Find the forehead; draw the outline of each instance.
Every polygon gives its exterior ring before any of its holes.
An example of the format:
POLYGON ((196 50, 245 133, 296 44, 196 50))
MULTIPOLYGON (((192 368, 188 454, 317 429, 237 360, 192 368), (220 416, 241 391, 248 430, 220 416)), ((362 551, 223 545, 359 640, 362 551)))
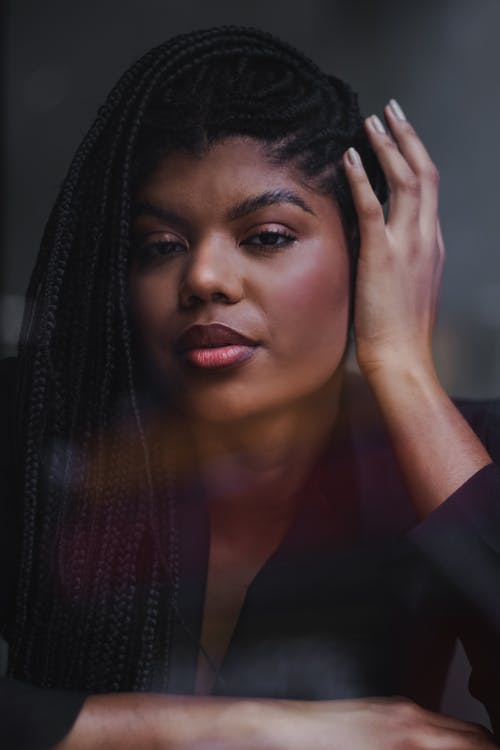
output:
POLYGON ((266 153, 266 145, 254 138, 241 136, 231 136, 213 145, 200 155, 187 150, 176 150, 162 157, 153 173, 137 188, 136 199, 152 202, 157 201, 189 207, 202 201, 204 208, 228 208, 236 202, 258 194, 271 191, 288 190, 300 197, 309 205, 314 204, 314 212, 331 211, 336 205, 333 199, 321 194, 305 184, 297 170, 291 163, 279 165, 273 163, 266 153))

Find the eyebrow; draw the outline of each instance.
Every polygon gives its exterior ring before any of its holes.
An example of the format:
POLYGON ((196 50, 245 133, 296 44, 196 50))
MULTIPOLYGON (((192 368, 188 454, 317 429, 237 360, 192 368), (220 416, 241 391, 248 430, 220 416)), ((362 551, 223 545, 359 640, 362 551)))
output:
POLYGON ((133 221, 139 216, 144 214, 153 216, 172 224, 179 226, 184 229, 187 227, 187 222, 178 214, 171 210, 154 205, 148 202, 137 202, 132 206, 131 217, 133 221))
MULTIPOLYGON (((310 207, 302 198, 290 189, 275 189, 253 196, 251 196, 236 204, 227 213, 225 218, 229 221, 234 221, 250 214, 262 208, 274 205, 285 204, 289 204, 296 205, 304 211, 315 216, 314 212, 310 207)), ((147 202, 137 202, 132 209, 132 220, 143 214, 151 215, 168 222, 182 227, 186 227, 187 223, 181 216, 172 210, 157 206, 147 202)))
POLYGON ((274 189, 245 199, 229 210, 227 217, 230 221, 234 221, 262 208, 273 205, 280 204, 292 204, 297 206, 306 212, 315 215, 314 212, 303 199, 290 189, 274 189))

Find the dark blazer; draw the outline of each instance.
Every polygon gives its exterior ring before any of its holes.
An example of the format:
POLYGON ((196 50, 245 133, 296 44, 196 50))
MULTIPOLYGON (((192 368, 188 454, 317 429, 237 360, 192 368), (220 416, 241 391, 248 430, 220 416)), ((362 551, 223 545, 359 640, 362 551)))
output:
MULTIPOLYGON (((486 706, 496 731, 500 730, 500 467, 500 400, 453 400, 481 439, 495 462, 480 470, 422 522, 416 518, 379 410, 360 376, 349 374, 345 379, 339 416, 332 438, 299 492, 297 515, 287 535, 251 583, 214 688, 215 695, 313 699, 403 695, 437 711, 456 637, 461 638, 472 665, 470 692, 486 706)), ((174 630, 169 693, 193 693, 208 560, 208 518, 202 488, 194 477, 177 490, 180 549, 179 613, 174 630)), ((8 748, 48 748, 67 734, 81 707, 86 693, 43 689, 4 678, 0 683, 0 738, 9 738, 8 748)), ((11 418, 2 423, 0 480, 5 486, 0 497, 0 621, 6 621, 13 605, 20 536, 19 500, 9 489, 9 459, 15 362, 7 359, 0 368, 1 394, 11 418)))

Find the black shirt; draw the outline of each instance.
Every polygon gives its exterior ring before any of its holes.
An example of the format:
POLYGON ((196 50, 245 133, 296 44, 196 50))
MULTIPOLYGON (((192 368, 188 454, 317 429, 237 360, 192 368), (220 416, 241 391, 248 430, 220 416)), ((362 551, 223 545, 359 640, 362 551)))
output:
MULTIPOLYGON (((214 687, 213 695, 314 699, 403 695, 437 711, 456 637, 461 637, 472 665, 471 692, 487 707, 497 732, 500 712, 500 596, 500 468, 500 400, 453 400, 496 461, 480 470, 422 522, 418 522, 408 498, 394 453, 377 407, 360 376, 346 375, 340 414, 332 439, 301 489, 297 515, 286 536, 251 583, 214 687)), ((193 694, 208 561, 208 518, 201 485, 194 478, 179 489, 180 582, 179 611, 174 630, 169 693, 193 694)), ((0 683, 0 734, 8 748, 48 748, 68 733, 87 694, 44 689, 4 678, 0 683)), ((20 502, 9 485, 14 412, 15 360, 5 360, 0 370, 1 392, 8 415, 1 433, 0 568, 0 622, 7 620, 14 601, 20 537, 20 502)))

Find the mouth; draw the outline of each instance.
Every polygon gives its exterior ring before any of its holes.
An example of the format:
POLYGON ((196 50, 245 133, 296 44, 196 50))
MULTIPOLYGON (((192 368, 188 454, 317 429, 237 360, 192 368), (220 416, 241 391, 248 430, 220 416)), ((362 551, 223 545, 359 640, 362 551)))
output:
POLYGON ((207 325, 194 325, 187 329, 176 341, 175 346, 177 353, 181 355, 183 360, 196 368, 207 369, 213 369, 226 368, 240 364, 248 360, 254 355, 258 345, 256 341, 236 330, 222 324, 215 323, 207 325))

